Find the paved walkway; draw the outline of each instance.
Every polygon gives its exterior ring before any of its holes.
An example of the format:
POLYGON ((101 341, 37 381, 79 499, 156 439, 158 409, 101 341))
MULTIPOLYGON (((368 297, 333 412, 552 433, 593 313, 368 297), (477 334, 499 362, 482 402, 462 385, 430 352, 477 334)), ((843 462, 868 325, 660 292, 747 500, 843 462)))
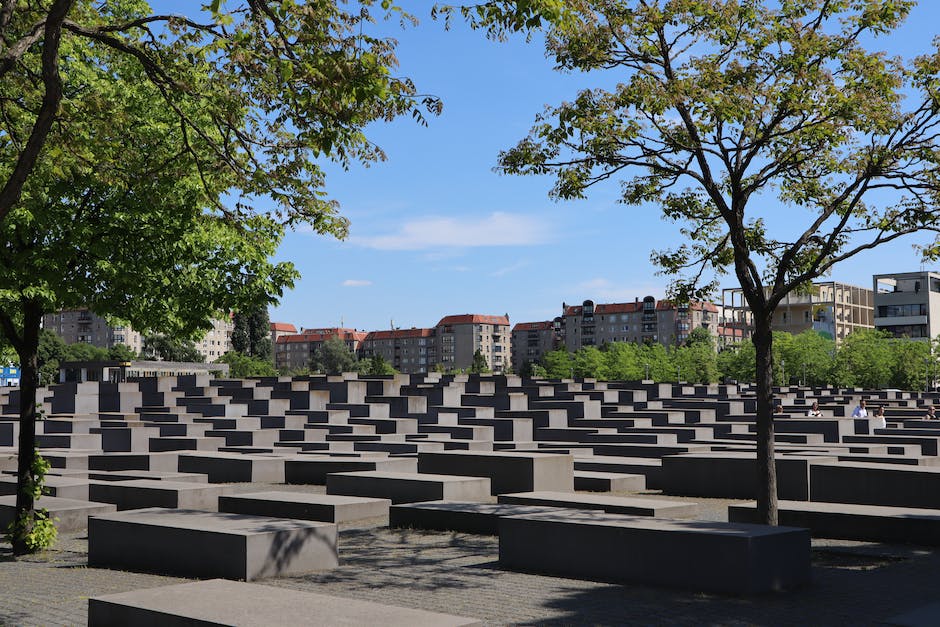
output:
MULTIPOLYGON (((674 591, 642 586, 605 584, 511 572, 499 567, 497 538, 467 534, 352 527, 340 530, 340 567, 330 571, 263 581, 265 585, 311 591, 479 618, 490 624, 536 624, 801 625, 873 624, 940 599, 940 551, 874 544, 828 541, 813 542, 813 586, 798 591, 743 598, 674 591)), ((8 545, 0 543, 0 625, 85 625, 88 597, 180 582, 178 578, 87 568, 87 541, 83 533, 64 536, 52 551, 13 562, 8 545)))

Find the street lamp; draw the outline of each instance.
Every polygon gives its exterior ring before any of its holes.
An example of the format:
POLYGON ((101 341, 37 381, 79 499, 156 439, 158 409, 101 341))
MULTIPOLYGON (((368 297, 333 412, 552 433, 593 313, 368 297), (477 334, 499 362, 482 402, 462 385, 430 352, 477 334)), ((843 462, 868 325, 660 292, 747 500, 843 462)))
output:
POLYGON ((645 380, 649 380, 650 367, 650 363, 645 363, 645 380))
POLYGON ((787 381, 786 379, 785 364, 785 359, 782 358, 781 361, 782 385, 786 385, 787 381))
POLYGON ((680 383, 681 381, 681 366, 677 366, 677 383, 680 383))
POLYGON ((806 364, 804 361, 802 364, 802 375, 801 386, 805 386, 806 384, 806 364))

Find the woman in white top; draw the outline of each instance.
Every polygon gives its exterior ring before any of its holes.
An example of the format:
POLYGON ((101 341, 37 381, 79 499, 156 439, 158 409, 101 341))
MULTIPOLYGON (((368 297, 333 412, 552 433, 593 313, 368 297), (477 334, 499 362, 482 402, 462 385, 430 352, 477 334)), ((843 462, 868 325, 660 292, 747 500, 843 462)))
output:
POLYGON ((810 409, 808 410, 807 415, 809 417, 821 417, 822 413, 819 409, 818 402, 814 401, 810 409))
POLYGON ((884 413, 884 408, 880 406, 875 409, 871 419, 870 420, 872 430, 877 429, 882 429, 886 428, 886 419, 884 413))

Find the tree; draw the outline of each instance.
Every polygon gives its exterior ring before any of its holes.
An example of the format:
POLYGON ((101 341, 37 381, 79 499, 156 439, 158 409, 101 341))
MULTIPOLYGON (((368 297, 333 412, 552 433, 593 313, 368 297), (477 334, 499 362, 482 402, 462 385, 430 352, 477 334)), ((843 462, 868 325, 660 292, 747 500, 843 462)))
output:
POLYGON ((571 354, 565 349, 550 351, 545 354, 542 359, 542 364, 546 372, 546 377, 559 379, 573 377, 573 363, 571 354))
POLYGON ((479 374, 491 372, 486 358, 482 353, 480 349, 477 349, 474 353, 469 371, 470 373, 479 374))
POLYGON ((380 354, 375 354, 368 360, 364 362, 360 362, 360 373, 370 375, 390 375, 398 373, 391 364, 380 354))
POLYGON ((119 343, 109 348, 107 356, 109 360, 123 361, 131 361, 137 359, 137 355, 129 346, 119 343))
POLYGON ((268 360, 255 358, 235 351, 229 351, 217 359, 214 363, 224 363, 229 365, 229 376, 236 378, 258 377, 265 376, 277 376, 277 372, 268 360))
POLYGON ((872 389, 887 387, 891 377, 893 363, 891 347, 888 340, 888 333, 871 329, 855 330, 845 337, 836 355, 833 368, 834 377, 837 384, 845 386, 872 389))
POLYGON ((177 362, 190 362, 201 363, 205 361, 204 355, 198 351, 193 341, 185 337, 174 337, 168 334, 156 333, 144 336, 142 353, 147 360, 155 360, 177 362))
POLYGON ((589 378, 608 379, 607 365, 604 354, 595 346, 583 346, 574 353, 572 361, 573 373, 575 377, 582 378, 589 378))
POLYGON ((273 351, 270 336, 270 322, 266 304, 257 304, 249 308, 233 313, 233 320, 232 346, 235 351, 263 360, 271 360, 273 351))
POLYGON ((63 356, 67 345, 56 333, 48 329, 42 329, 38 337, 37 358, 37 370, 39 374, 39 385, 49 385, 58 381, 59 369, 59 363, 63 356))
POLYGON ((355 354, 350 350, 342 339, 336 336, 332 336, 324 341, 316 350, 311 365, 312 369, 326 374, 333 375, 357 371, 358 367, 358 361, 355 354))
POLYGON ((61 358, 62 361, 101 361, 108 359, 108 350, 106 349, 82 342, 75 343, 66 345, 61 358))
POLYGON ((792 337, 791 341, 785 346, 774 346, 774 351, 781 353, 787 364, 787 370, 793 377, 798 377, 803 385, 822 385, 828 383, 831 379, 832 362, 836 351, 835 341, 826 337, 814 330, 807 330, 792 337))
MULTIPOLYGON (((360 1, 350 13, 330 2, 309 4, 289 1, 210 2, 205 13, 195 18, 154 14, 142 0, 53 0, 46 3, 3 2, 0 17, 0 331, 18 352, 22 368, 17 498, 13 550, 24 554, 31 527, 36 394, 40 324, 43 313, 82 305, 101 315, 118 315, 138 328, 192 339, 206 330, 209 317, 275 299, 297 276, 291 264, 270 261, 285 228, 307 224, 316 232, 345 236, 347 223, 324 192, 323 159, 346 165, 385 157, 362 131, 367 124, 409 113, 423 121, 421 109, 439 110, 437 100, 417 96, 411 80, 395 76, 394 42, 369 35, 371 1, 360 1)), ((382 14, 397 15, 397 8, 382 1, 382 14)))
MULTIPOLYGON (((584 0, 576 2, 490 0, 467 12, 470 21, 495 36, 545 23, 547 52, 562 71, 608 70, 621 73, 612 89, 589 89, 539 116, 529 136, 499 156, 499 170, 513 174, 554 174, 553 196, 563 199, 583 198, 593 185, 621 177, 624 204, 661 208, 664 218, 682 223, 683 244, 676 249, 653 253, 653 261, 675 277, 671 292, 679 301, 703 298, 730 268, 753 315, 757 404, 758 512, 763 523, 777 524, 772 403, 773 363, 772 316, 783 299, 853 255, 918 231, 940 231, 937 127, 940 117, 936 88, 940 54, 933 49, 909 62, 866 48, 874 38, 900 26, 913 3, 896 0, 853 2, 794 0, 766 3, 753 0, 584 0), (786 207, 788 223, 772 235, 765 219, 773 205, 786 207)), ((937 240, 921 250, 927 259, 939 256, 937 240)))

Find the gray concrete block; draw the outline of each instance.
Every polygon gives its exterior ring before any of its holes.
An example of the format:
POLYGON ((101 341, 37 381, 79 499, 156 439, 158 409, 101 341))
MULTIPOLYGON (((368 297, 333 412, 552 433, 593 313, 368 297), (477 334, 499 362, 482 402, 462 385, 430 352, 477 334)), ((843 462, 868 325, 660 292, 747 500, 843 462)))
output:
POLYGON ((621 514, 637 516, 651 516, 681 518, 696 515, 698 504, 654 498, 627 497, 598 494, 572 493, 540 491, 499 495, 498 503, 526 505, 539 505, 588 510, 597 510, 613 514, 621 514))
POLYGON ((233 495, 224 495, 219 497, 219 511, 223 512, 283 518, 311 520, 337 523, 388 516, 391 502, 387 499, 355 497, 338 495, 271 491, 233 495))
MULTIPOLYGON (((940 546, 940 510, 817 502, 778 501, 778 520, 781 525, 808 528, 814 537, 835 538, 876 542, 907 543, 931 546, 940 546)), ((741 504, 729 505, 728 512, 729 522, 758 523, 758 514, 755 502, 741 504)))
POLYGON ((250 482, 283 483, 285 479, 283 458, 271 457, 233 453, 216 452, 214 453, 181 453, 179 457, 178 470, 182 472, 198 473, 207 475, 210 483, 227 483, 250 482))
POLYGON ((837 464, 827 463, 812 466, 810 473, 813 501, 862 504, 914 508, 940 509, 940 467, 905 466, 889 464, 841 462, 837 464))
POLYGON ((91 627, 123 627, 127 625, 142 627, 160 627, 225 626, 244 627, 296 625, 310 624, 312 620, 321 625, 382 625, 386 627, 462 627, 482 624, 473 619, 358 600, 260 585, 216 579, 89 598, 88 623, 91 627))
POLYGON ((578 491, 611 492, 628 492, 642 491, 646 489, 646 477, 641 474, 631 474, 599 472, 576 470, 574 474, 574 489, 578 491))
MULTIPOLYGON (((65 533, 81 531, 87 528, 87 521, 90 516, 105 514, 115 512, 117 508, 112 504, 90 502, 86 500, 79 500, 49 496, 45 496, 34 502, 37 508, 46 509, 55 521, 56 529, 60 532, 65 533)), ((5 529, 13 520, 15 515, 16 499, 15 495, 0 496, 0 529, 5 529)))
POLYGON ((512 569, 591 580, 646 584, 720 593, 751 594, 802 586, 810 582, 810 534, 806 529, 700 521, 671 520, 589 512, 575 515, 566 512, 504 517, 499 520, 499 559, 503 566, 512 569))
POLYGON ((445 531, 451 531, 487 535, 499 535, 499 517, 550 512, 568 511, 556 507, 489 503, 444 502, 423 502, 392 505, 389 511, 389 526, 395 528, 408 528, 445 531))
POLYGON ((188 577, 221 577, 248 581, 267 577, 291 575, 332 568, 338 565, 335 525, 328 523, 199 511, 150 508, 92 517, 88 525, 88 566, 162 573, 188 577))
POLYGON ((91 501, 116 504, 119 511, 156 507, 217 511, 219 496, 230 493, 231 487, 196 483, 143 479, 116 482, 92 481, 89 487, 89 495, 91 501))
POLYGON ((417 460, 412 458, 390 458, 358 456, 350 457, 339 457, 315 456, 311 455, 292 458, 285 460, 285 483, 296 484, 325 485, 329 474, 336 473, 370 471, 403 472, 417 473, 417 460))
POLYGON ((420 453, 418 457, 418 472, 423 473, 488 477, 491 483, 492 494, 538 490, 569 491, 574 490, 574 457, 565 454, 505 452, 483 453, 479 452, 452 451, 439 453, 420 453))
MULTIPOLYGON (((758 482, 756 452, 723 451, 663 457, 660 488, 667 494, 721 498, 756 499, 758 482)), ((777 454, 776 463, 779 498, 789 500, 810 500, 810 469, 813 465, 835 460, 835 457, 790 455, 777 454)))
POLYGON ((490 497, 490 480, 485 478, 417 473, 403 473, 372 471, 330 474, 327 478, 327 493, 354 496, 385 498, 396 504, 401 503, 444 500, 453 501, 487 501, 490 497))

